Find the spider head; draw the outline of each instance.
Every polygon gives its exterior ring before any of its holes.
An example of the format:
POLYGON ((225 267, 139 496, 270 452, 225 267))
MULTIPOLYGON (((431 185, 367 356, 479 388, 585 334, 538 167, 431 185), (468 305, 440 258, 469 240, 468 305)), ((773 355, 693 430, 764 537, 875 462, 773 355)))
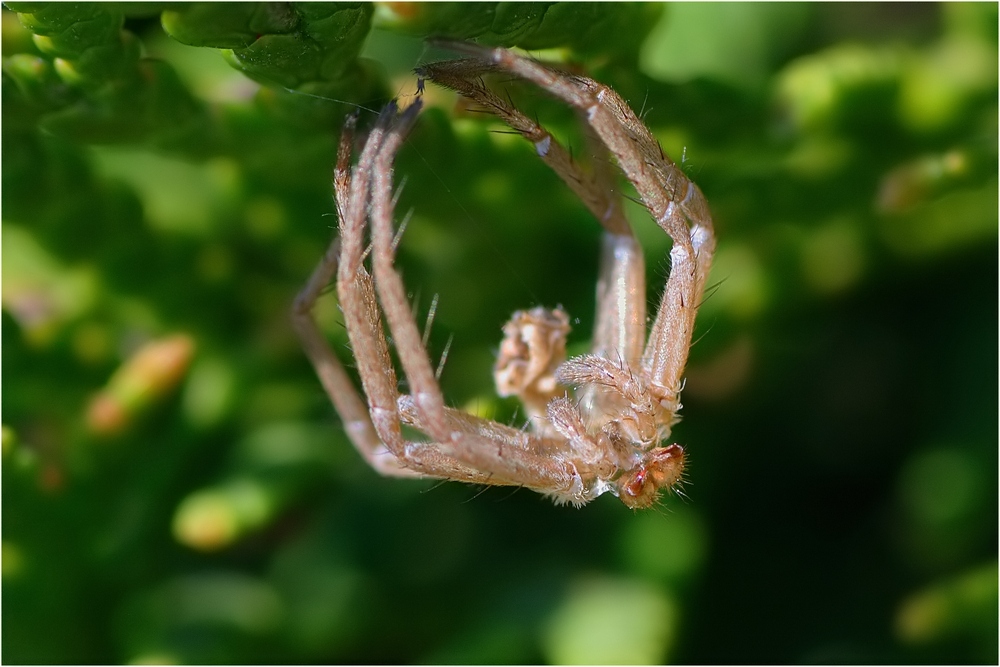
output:
POLYGON ((638 465, 624 473, 616 482, 618 495, 624 504, 632 509, 644 509, 653 505, 658 497, 661 488, 674 486, 680 479, 684 469, 685 453, 680 445, 674 444, 667 447, 655 448, 646 453, 638 465))

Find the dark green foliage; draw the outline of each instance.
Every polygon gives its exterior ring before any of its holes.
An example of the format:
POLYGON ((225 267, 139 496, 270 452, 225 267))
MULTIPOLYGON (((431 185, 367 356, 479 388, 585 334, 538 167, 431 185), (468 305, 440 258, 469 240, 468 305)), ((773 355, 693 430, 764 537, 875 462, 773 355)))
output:
POLYGON ((163 27, 170 36, 185 44, 229 49, 226 55, 231 64, 253 80, 295 89, 311 81, 341 82, 357 67, 356 58, 370 27, 371 5, 356 3, 304 3, 296 7, 288 3, 196 3, 181 10, 164 12, 163 27))
MULTIPOLYGON (((643 663, 989 663, 997 660, 997 5, 511 3, 350 4, 346 3, 8 3, 3 11, 2 160, 3 270, 3 661, 9 663, 643 663), (536 50, 614 86, 707 195, 720 243, 692 349, 681 422, 671 436, 690 453, 686 495, 635 515, 607 496, 578 511, 527 492, 378 478, 353 451, 288 323, 288 309, 336 228, 330 180, 342 119, 357 110, 362 134, 387 99, 416 94, 415 65, 449 55, 422 44, 432 34, 536 50)), ((427 83, 425 109, 396 164, 399 218, 413 210, 397 257, 422 325, 433 294, 441 295, 427 345, 435 361, 454 335, 441 383, 450 403, 517 423, 516 406, 495 398, 489 375, 503 322, 515 308, 562 304, 573 317, 572 354, 586 350, 593 319, 598 226, 526 143, 427 83)), ((585 159, 575 114, 529 87, 498 75, 490 81, 585 159)), ((670 242, 639 205, 627 211, 647 252, 650 302, 655 302, 667 271, 670 242)), ((320 326, 341 358, 352 363, 333 295, 320 304, 320 326)))
POLYGON ((567 47, 582 55, 590 56, 617 53, 634 57, 644 38, 655 24, 662 11, 662 6, 646 3, 483 2, 479 3, 436 2, 399 6, 400 18, 392 25, 410 34, 439 36, 457 39, 474 39, 481 43, 502 46, 517 46, 527 49, 541 49, 567 47))
POLYGON ((4 66, 4 72, 16 81, 20 92, 36 105, 47 98, 55 109, 41 120, 40 127, 51 133, 89 143, 139 143, 157 137, 161 143, 171 143, 189 132, 200 114, 199 106, 177 79, 172 69, 155 61, 140 58, 141 45, 134 35, 122 29, 124 17, 113 5, 93 3, 74 3, 63 6, 50 3, 14 3, 10 8, 18 12, 22 24, 35 34, 35 43, 45 56, 53 58, 52 65, 61 82, 56 81, 47 61, 37 59, 4 66), (67 86, 80 97, 71 105, 55 105, 67 86))

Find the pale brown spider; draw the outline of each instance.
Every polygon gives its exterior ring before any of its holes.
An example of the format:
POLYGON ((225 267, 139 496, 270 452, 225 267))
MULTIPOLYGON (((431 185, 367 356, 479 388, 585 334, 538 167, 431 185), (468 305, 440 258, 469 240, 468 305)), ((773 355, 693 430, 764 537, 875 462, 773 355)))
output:
POLYGON ((564 360, 569 317, 560 309, 537 308, 516 313, 506 325, 494 374, 499 394, 519 397, 531 419, 529 431, 447 408, 393 259, 397 240, 393 224, 392 160, 419 112, 420 100, 400 114, 394 104, 383 111, 367 139, 355 168, 350 167, 354 118, 348 119, 341 140, 334 177, 339 233, 296 300, 292 318, 306 350, 355 447, 373 468, 384 475, 428 477, 481 484, 522 486, 579 506, 609 490, 631 508, 647 508, 682 476, 686 454, 680 445, 659 446, 678 418, 679 396, 695 318, 715 246, 711 216, 702 193, 665 154, 651 133, 615 91, 588 78, 561 73, 510 51, 448 41, 444 46, 472 57, 418 68, 417 75, 453 89, 485 107, 534 144, 537 153, 581 199, 604 227, 597 291, 597 321, 591 353, 564 360), (574 108, 587 123, 594 173, 585 173, 546 130, 486 88, 479 76, 500 70, 530 81, 574 108), (669 279, 647 340, 644 258, 622 209, 604 151, 609 150, 659 226, 673 239, 669 279), (367 405, 318 330, 310 311, 335 272, 339 300, 367 405), (382 322, 383 313, 411 393, 400 394, 382 322), (404 423, 429 436, 429 442, 404 439, 404 423), (370 220, 372 274, 364 266, 367 255, 365 227, 370 220))

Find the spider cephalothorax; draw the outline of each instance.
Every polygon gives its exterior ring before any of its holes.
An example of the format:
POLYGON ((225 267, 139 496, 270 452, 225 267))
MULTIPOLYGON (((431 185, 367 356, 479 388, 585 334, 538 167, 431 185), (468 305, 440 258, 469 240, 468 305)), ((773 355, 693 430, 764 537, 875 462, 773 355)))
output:
POLYGON ((392 162, 420 108, 419 100, 401 114, 393 104, 382 112, 352 170, 350 153, 355 119, 349 119, 342 135, 334 179, 340 232, 296 301, 292 316, 307 352, 358 451, 380 473, 397 476, 421 476, 495 485, 521 485, 551 496, 559 502, 583 504, 609 490, 631 508, 647 507, 682 478, 686 453, 680 445, 660 446, 678 417, 680 390, 695 318, 714 250, 713 224, 703 194, 663 152, 653 135, 613 90, 588 78, 563 74, 513 52, 460 43, 445 44, 471 57, 421 67, 417 75, 453 89, 480 104, 534 144, 537 153, 581 199, 605 229, 597 285, 597 322, 590 353, 565 360, 569 319, 562 309, 518 311, 506 325, 494 376, 499 394, 519 397, 531 421, 525 431, 446 407, 399 275, 393 267, 395 240, 392 199, 392 162), (585 172, 545 129, 489 90, 479 78, 490 71, 504 71, 534 83, 577 110, 584 121, 591 150, 597 155, 591 172, 585 172), (671 272, 647 337, 644 257, 624 215, 605 153, 610 152, 659 226, 672 238, 671 272), (367 403, 361 397, 312 320, 311 307, 333 276, 367 403), (411 393, 400 394, 381 319, 384 315, 411 393), (403 424, 427 434, 427 442, 404 439, 403 424), (371 273, 366 266, 366 227, 370 227, 371 273))

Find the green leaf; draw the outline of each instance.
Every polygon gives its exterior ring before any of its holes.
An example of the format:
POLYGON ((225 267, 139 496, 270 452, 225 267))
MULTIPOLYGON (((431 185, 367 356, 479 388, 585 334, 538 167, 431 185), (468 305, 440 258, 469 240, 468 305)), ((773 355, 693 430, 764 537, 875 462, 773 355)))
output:
POLYGON ((81 56, 88 49, 117 42, 122 28, 124 16, 111 5, 104 3, 8 3, 8 7, 18 13, 20 22, 35 34, 35 42, 42 51, 50 55, 63 58, 75 58, 81 56))
POLYGON ((256 81, 292 88, 316 81, 336 82, 349 77, 356 68, 356 59, 370 26, 371 5, 354 3, 249 4, 243 3, 222 4, 207 3, 193 5, 185 10, 163 12, 163 25, 167 33, 182 43, 228 49, 224 54, 231 65, 256 81))
POLYGON ((647 3, 502 2, 494 3, 425 2, 393 5, 391 12, 384 12, 382 22, 385 27, 415 35, 432 35, 456 39, 475 40, 481 43, 500 46, 517 46, 528 49, 567 47, 583 55, 593 55, 616 52, 622 54, 634 53, 662 11, 659 6, 647 3), (610 35, 630 34, 629 40, 606 39, 610 35))
POLYGON ((264 34, 292 32, 297 26, 300 20, 289 3, 246 3, 242 2, 222 3, 209 2, 186 5, 179 9, 163 12, 161 19, 164 30, 176 40, 187 45, 220 48, 239 48, 248 46, 264 34))

